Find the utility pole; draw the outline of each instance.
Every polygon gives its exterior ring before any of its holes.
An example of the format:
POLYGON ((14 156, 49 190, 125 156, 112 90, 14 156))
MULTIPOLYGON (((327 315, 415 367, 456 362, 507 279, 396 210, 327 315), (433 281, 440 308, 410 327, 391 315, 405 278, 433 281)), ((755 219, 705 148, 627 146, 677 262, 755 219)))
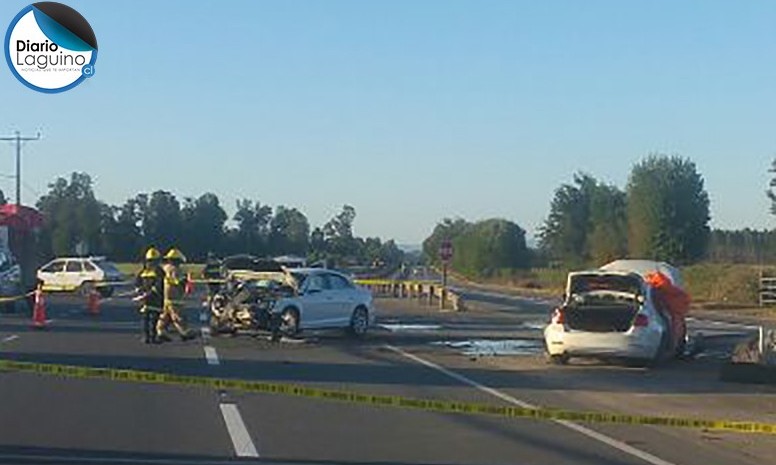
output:
POLYGON ((39 140, 42 137, 39 131, 35 137, 27 136, 21 136, 20 131, 15 131, 15 136, 6 136, 0 137, 0 140, 5 141, 16 142, 16 205, 21 206, 21 148, 22 142, 39 140))

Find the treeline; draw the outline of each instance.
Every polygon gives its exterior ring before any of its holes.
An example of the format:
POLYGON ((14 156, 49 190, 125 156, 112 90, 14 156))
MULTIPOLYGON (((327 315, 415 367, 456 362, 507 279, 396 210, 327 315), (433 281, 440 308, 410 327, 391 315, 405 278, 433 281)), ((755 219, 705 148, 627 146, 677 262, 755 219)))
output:
POLYGON ((231 225, 227 224, 228 216, 215 193, 205 193, 195 198, 178 199, 173 193, 161 190, 150 193, 140 193, 119 205, 110 205, 95 198, 92 178, 87 173, 73 173, 69 179, 59 178, 49 185, 49 191, 38 200, 36 205, 46 218, 44 243, 50 246, 50 255, 93 254, 106 255, 117 261, 136 261, 150 244, 165 250, 173 246, 181 248, 190 260, 202 261, 210 251, 221 256, 239 253, 249 253, 259 256, 298 255, 313 260, 327 260, 331 266, 372 265, 397 266, 401 263, 403 254, 392 240, 384 241, 379 238, 361 238, 354 235, 352 226, 357 215, 353 207, 345 205, 340 213, 321 226, 311 227, 306 216, 298 209, 282 205, 275 208, 250 199, 242 199, 237 202, 231 225))
POLYGON ((624 190, 612 185, 605 184, 586 174, 575 174, 572 183, 563 185, 555 191, 548 217, 540 229, 539 246, 548 259, 572 266, 601 264, 616 258, 630 257, 660 260, 678 264, 694 263, 705 258, 709 242, 710 228, 709 200, 702 177, 692 161, 675 156, 651 155, 633 167, 624 190))
POLYGON ((713 230, 710 237, 707 257, 709 261, 724 263, 776 264, 776 231, 770 230, 755 230, 747 228, 742 230, 713 230))
MULTIPOLYGON (((445 238, 451 239, 455 249, 452 266, 455 271, 471 276, 484 277, 529 267, 554 266, 568 268, 596 266, 618 258, 628 257, 661 260, 677 264, 686 264, 704 259, 709 249, 709 199, 701 176, 692 161, 676 156, 650 155, 633 167, 625 189, 604 183, 590 175, 581 173, 574 175, 572 182, 557 187, 550 205, 550 211, 539 231, 538 249, 532 251, 525 246, 525 231, 516 224, 506 220, 492 219, 476 223, 447 219, 437 225, 431 235, 424 241, 423 250, 427 259, 438 264, 437 249, 445 238)), ((718 234, 713 237, 712 250, 720 252, 718 234)))
POLYGON ((505 270, 526 268, 530 266, 531 258, 525 239, 525 231, 515 223, 504 219, 489 219, 473 223, 460 219, 445 219, 435 227, 432 233, 423 243, 423 253, 431 263, 438 265, 440 261, 438 254, 439 248, 445 239, 451 240, 454 251, 451 265, 453 270, 468 276, 493 276, 505 270))

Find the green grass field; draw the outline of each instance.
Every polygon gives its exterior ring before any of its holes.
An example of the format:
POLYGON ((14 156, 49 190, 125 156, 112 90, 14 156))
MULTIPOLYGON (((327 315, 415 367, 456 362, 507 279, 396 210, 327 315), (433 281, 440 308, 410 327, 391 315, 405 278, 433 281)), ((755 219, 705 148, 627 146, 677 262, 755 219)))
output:
MULTIPOLYGON (((681 268, 686 287, 693 300, 697 304, 713 306, 720 305, 733 307, 740 306, 752 306, 758 304, 759 275, 762 270, 776 276, 776 267, 765 267, 756 265, 704 263, 681 268)), ((528 271, 504 273, 500 277, 496 277, 482 281, 487 284, 534 290, 542 290, 553 293, 562 294, 566 281, 566 277, 569 270, 561 269, 535 269, 528 271)))

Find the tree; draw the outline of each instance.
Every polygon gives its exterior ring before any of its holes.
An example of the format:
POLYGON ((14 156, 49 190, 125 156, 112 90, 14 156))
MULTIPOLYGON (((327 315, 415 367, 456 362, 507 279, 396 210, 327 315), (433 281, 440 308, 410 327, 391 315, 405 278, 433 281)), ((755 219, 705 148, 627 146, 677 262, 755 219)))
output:
POLYGON ((195 199, 186 199, 184 206, 181 211, 181 218, 183 229, 186 233, 182 238, 182 245, 191 260, 200 261, 204 260, 208 252, 220 251, 223 244, 224 232, 224 227, 227 216, 220 204, 218 197, 212 193, 206 193, 195 199))
POLYGON ((695 163, 677 156, 651 155, 643 161, 635 165, 630 175, 627 189, 628 247, 631 256, 683 263, 695 261, 704 257, 709 238, 709 200, 702 177, 698 172, 695 163))
POLYGON ((115 221, 111 223, 106 217, 104 232, 108 237, 107 241, 109 245, 107 254, 116 260, 125 261, 135 261, 140 257, 143 251, 144 241, 140 225, 142 221, 141 207, 136 198, 126 200, 124 204, 119 207, 112 207, 112 215, 115 216, 115 221))
POLYGON ((148 246, 152 245, 163 251, 173 247, 181 247, 180 242, 183 230, 182 218, 180 204, 174 194, 161 190, 152 193, 149 199, 145 194, 139 195, 136 200, 141 209, 143 236, 148 246))
POLYGON ((597 265, 604 264, 627 255, 627 221, 626 198, 625 193, 613 186, 599 184, 595 188, 591 197, 589 210, 590 218, 587 241, 587 248, 590 259, 597 265))
POLYGON ((529 255, 525 240, 525 231, 513 222, 503 219, 489 219, 472 224, 468 224, 462 233, 453 239, 454 253, 452 263, 453 269, 466 275, 476 277, 494 275, 498 270, 525 268, 529 266, 529 255))
POLYGON ((470 225, 467 221, 461 218, 452 219, 446 218, 435 226, 430 236, 424 240, 422 245, 423 253, 427 260, 433 264, 439 264, 439 258, 438 254, 441 245, 444 240, 453 240, 463 234, 470 225))
POLYGON ((591 261, 600 263, 623 256, 626 250, 626 221, 625 194, 615 187, 601 183, 588 174, 576 173, 571 184, 563 184, 556 191, 550 207, 550 212, 544 224, 540 229, 540 247, 547 255, 556 260, 561 260, 571 266, 580 266, 591 261))
POLYGON ((771 202, 771 213, 776 215, 776 192, 774 192, 774 188, 776 188, 776 156, 772 161, 771 166, 768 172, 775 175, 773 176, 769 183, 769 189, 765 192, 771 202))
POLYGON ((248 199, 242 199, 237 201, 237 209, 233 218, 237 224, 237 232, 236 237, 240 250, 257 255, 265 255, 268 251, 269 224, 272 217, 272 208, 266 205, 261 205, 259 201, 254 202, 248 199))
POLYGON ((358 253, 358 245, 354 239, 353 230, 353 225, 356 215, 355 209, 349 205, 344 205, 341 212, 329 220, 323 227, 323 231, 328 255, 338 261, 353 259, 358 253))
POLYGON ((309 246, 309 242, 310 230, 308 221, 304 214, 295 208, 290 208, 283 206, 278 206, 270 223, 270 234, 269 238, 270 250, 273 255, 292 254, 297 255, 306 256, 309 246))
POLYGON ((73 172, 69 180, 60 177, 49 185, 49 192, 40 198, 36 205, 46 219, 45 234, 49 241, 52 253, 59 255, 67 255, 76 253, 77 246, 82 245, 87 246, 85 252, 95 251, 100 245, 100 240, 102 217, 102 209, 100 203, 96 200, 92 188, 92 181, 88 174, 73 172))

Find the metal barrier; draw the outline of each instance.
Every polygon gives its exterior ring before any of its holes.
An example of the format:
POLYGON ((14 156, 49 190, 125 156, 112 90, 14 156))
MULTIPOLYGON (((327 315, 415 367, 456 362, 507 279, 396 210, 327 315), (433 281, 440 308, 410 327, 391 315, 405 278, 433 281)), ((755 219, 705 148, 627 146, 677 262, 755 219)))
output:
POLYGON ((415 299, 430 306, 437 306, 441 309, 451 308, 456 311, 465 311, 465 306, 463 297, 459 291, 449 288, 443 288, 440 283, 433 281, 401 280, 364 279, 354 281, 358 284, 370 290, 375 297, 385 297, 405 299, 415 299))
POLYGON ((761 271, 759 281, 759 305, 762 307, 776 305, 776 277, 771 276, 767 276, 761 271))

